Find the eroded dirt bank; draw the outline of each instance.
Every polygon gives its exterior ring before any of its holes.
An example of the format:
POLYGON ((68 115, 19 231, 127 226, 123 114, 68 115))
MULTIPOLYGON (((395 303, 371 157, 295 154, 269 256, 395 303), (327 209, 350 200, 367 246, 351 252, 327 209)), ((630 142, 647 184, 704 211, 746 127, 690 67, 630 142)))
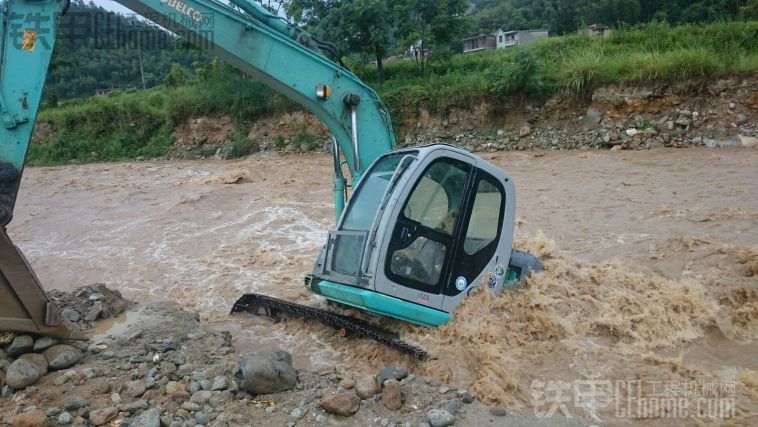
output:
MULTIPOLYGON (((758 224, 758 151, 746 149, 664 149, 647 151, 531 152, 483 154, 512 175, 517 184, 519 246, 542 255, 548 271, 533 278, 526 289, 495 300, 481 292, 462 308, 456 323, 437 330, 419 329, 388 321, 406 339, 423 345, 437 357, 419 365, 369 342, 340 340, 327 328, 298 321, 272 325, 251 319, 225 317, 232 302, 244 291, 258 291, 305 303, 319 303, 302 287, 302 275, 309 270, 327 229, 333 225, 328 156, 255 157, 239 161, 109 164, 27 169, 10 235, 25 252, 47 288, 71 289, 86 283, 105 282, 139 303, 169 298, 194 311, 218 330, 229 330, 238 350, 274 346, 293 352, 296 368, 316 370, 335 365, 343 372, 367 373, 391 364, 406 365, 413 372, 471 390, 481 401, 533 411, 547 411, 555 400, 554 389, 589 381, 592 385, 642 384, 645 396, 688 385, 705 387, 715 383, 721 397, 735 399, 728 420, 747 425, 755 423, 758 375, 755 340, 758 330, 758 256, 756 228, 758 224)), ((597 391, 589 404, 566 401, 566 411, 587 420, 622 424, 642 421, 690 424, 696 419, 712 424, 721 420, 707 412, 663 419, 661 410, 619 412, 616 404, 625 389, 611 393, 611 401, 600 400, 609 394, 597 391)))

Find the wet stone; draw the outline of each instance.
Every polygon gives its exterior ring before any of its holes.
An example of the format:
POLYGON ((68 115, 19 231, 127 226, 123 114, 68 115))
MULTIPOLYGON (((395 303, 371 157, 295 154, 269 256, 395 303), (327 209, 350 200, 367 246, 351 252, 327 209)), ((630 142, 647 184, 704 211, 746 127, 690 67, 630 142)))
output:
POLYGON ((82 358, 82 352, 79 350, 71 346, 63 344, 57 344, 45 350, 43 354, 48 361, 50 370, 57 370, 69 368, 79 362, 82 358))
POLYGON ((33 351, 34 340, 31 336, 27 335, 20 335, 15 337, 11 343, 6 349, 7 355, 13 357, 17 357, 23 354, 33 351))
POLYGON ((292 365, 292 355, 283 351, 259 351, 244 355, 237 366, 234 375, 240 389, 253 394, 269 394, 293 389, 297 382, 297 374, 292 365))
POLYGON ((37 382, 46 372, 41 369, 40 366, 31 361, 23 359, 18 359, 12 363, 7 369, 5 378, 6 386, 17 390, 25 388, 37 382))
POLYGON ((59 341, 57 338, 47 337, 40 337, 34 342, 33 351, 36 352, 41 352, 59 343, 59 341))

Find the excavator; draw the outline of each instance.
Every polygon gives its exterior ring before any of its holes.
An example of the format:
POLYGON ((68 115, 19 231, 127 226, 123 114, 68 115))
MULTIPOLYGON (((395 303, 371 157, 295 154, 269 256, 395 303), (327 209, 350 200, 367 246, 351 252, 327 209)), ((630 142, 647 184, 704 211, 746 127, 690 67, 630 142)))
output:
MULTIPOLYGON (((319 40, 252 0, 229 0, 229 4, 213 0, 116 0, 117 2, 282 93, 319 118, 332 134, 333 182, 336 228, 329 232, 311 273, 305 277, 305 287, 330 301, 374 315, 385 316, 424 326, 439 326, 451 320, 454 308, 477 286, 485 286, 497 294, 542 267, 538 258, 512 248, 516 200, 514 182, 504 171, 469 152, 442 143, 396 150, 389 112, 376 93, 342 64, 337 47, 319 40)), ((73 339, 83 336, 61 317, 20 250, 11 242, 6 230, 12 216, 61 16, 66 13, 70 0, 9 0, 2 3, 0 54, 0 243, 0 329, 73 339)), ((421 358, 425 353, 363 320, 262 295, 246 293, 234 305, 232 312, 246 311, 269 316, 282 311, 312 318, 337 327, 341 334, 350 331, 384 343, 421 358)))

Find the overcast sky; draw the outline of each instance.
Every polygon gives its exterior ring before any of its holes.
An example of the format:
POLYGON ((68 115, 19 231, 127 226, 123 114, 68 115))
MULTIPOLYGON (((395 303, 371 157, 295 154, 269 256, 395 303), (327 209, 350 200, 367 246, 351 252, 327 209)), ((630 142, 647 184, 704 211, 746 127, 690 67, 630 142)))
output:
POLYGON ((107 10, 114 11, 121 13, 129 14, 134 13, 129 9, 114 1, 110 0, 92 0, 95 4, 104 8, 107 10))

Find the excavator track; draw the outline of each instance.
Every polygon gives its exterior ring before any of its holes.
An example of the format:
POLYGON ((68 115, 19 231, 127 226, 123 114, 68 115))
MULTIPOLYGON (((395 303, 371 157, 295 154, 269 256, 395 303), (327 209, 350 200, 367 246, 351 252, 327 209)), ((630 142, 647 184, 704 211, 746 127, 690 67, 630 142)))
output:
POLYGON ((256 314, 262 314, 272 318, 278 312, 294 314, 309 319, 313 319, 325 324, 335 327, 339 330, 341 335, 348 331, 360 336, 373 340, 410 356, 417 360, 425 360, 428 356, 427 352, 416 346, 401 340, 387 331, 372 325, 362 320, 324 310, 293 303, 263 295, 251 293, 244 295, 237 300, 231 310, 231 314, 246 311, 256 314))

